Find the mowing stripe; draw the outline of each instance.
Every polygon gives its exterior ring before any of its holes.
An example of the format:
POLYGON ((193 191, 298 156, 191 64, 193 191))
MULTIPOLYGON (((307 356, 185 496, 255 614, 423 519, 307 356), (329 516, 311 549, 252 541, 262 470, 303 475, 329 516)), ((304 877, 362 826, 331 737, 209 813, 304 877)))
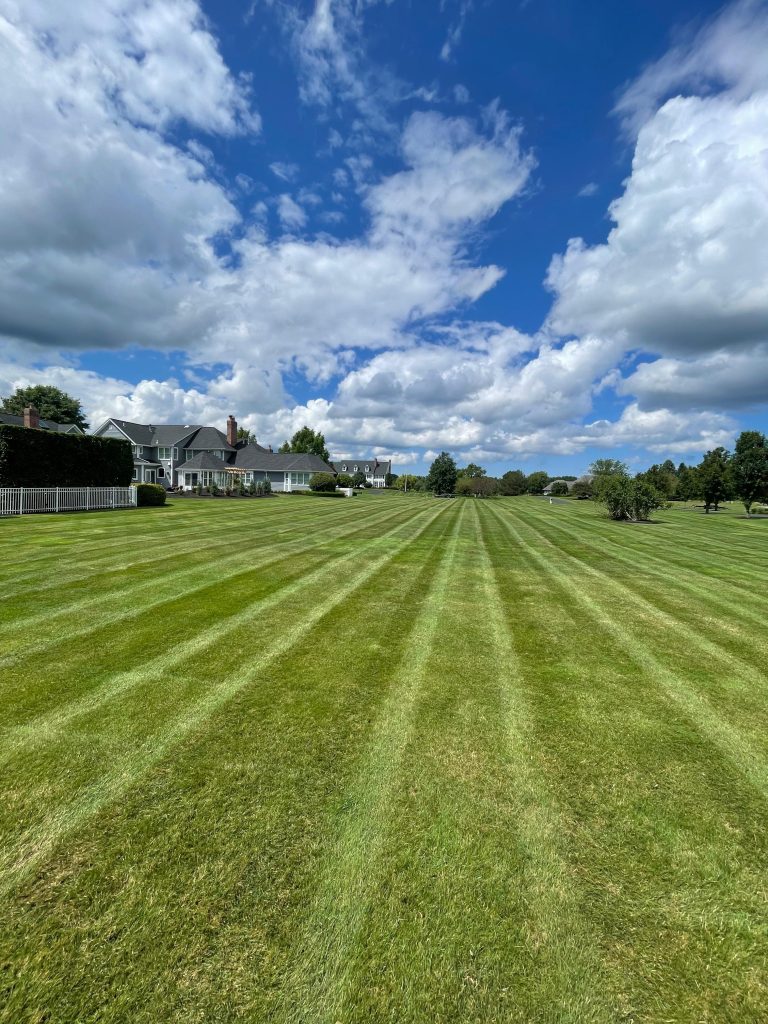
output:
MULTIPOLYGON (((47 590, 58 591, 64 582, 80 582, 146 565, 154 569, 161 569, 165 564, 189 556, 209 556, 219 550, 231 550, 233 536, 242 537, 244 526, 262 532, 278 521, 281 516, 291 515, 290 524, 296 527, 340 514, 340 509, 316 511, 305 506, 301 511, 282 506, 279 513, 266 510, 262 513, 254 510, 251 515, 226 509, 227 521, 203 509, 193 516, 187 516, 183 524, 174 519, 173 530, 165 530, 172 537, 176 539, 181 528, 187 531, 183 539, 170 542, 165 538, 144 543, 139 553, 132 542, 122 543, 122 538, 94 545, 101 558, 90 560, 85 568, 82 563, 86 555, 73 541, 70 546, 77 551, 78 561, 69 575, 62 575, 58 563, 55 578, 46 584, 38 582, 43 574, 40 568, 28 573, 11 575, 4 581, 15 593, 39 595, 47 590), (129 556, 140 556, 126 562, 117 562, 116 558, 122 553, 129 556), (213 531, 212 537, 202 534, 201 528, 207 526, 213 531), (18 583, 32 580, 32 586, 22 589, 18 583)), ((44 555, 36 560, 44 564, 52 560, 58 562, 69 552, 65 549, 44 555)), ((343 519, 352 519, 356 514, 345 506, 343 519)), ((24 568, 28 567, 30 560, 25 559, 24 568)))
MULTIPOLYGON (((3 734, 0 749, 0 765, 5 764, 22 750, 39 746, 55 738, 55 734, 76 719, 94 711, 116 697, 155 678, 161 679, 162 675, 181 663, 196 657, 231 633, 282 604, 307 587, 329 576, 336 578, 339 565, 361 557, 362 548, 356 548, 332 561, 325 560, 315 569, 267 596, 251 603, 225 618, 170 647, 154 658, 142 663, 141 667, 122 671, 107 677, 95 689, 72 701, 58 705, 53 709, 22 724, 11 727, 3 734)), ((376 544, 421 520, 430 511, 422 507, 417 515, 397 524, 393 528, 369 541, 369 545, 376 544)))
MULTIPOLYGON (((674 550, 664 549, 664 559, 658 558, 659 543, 670 539, 668 534, 643 527, 637 529, 628 524, 621 526, 603 519, 580 519, 577 526, 572 517, 574 511, 568 508, 562 516, 563 506, 557 506, 554 516, 549 510, 545 522, 562 530, 568 529, 565 523, 578 530, 577 543, 596 546, 606 543, 622 551, 632 551, 642 556, 644 565, 649 560, 661 564, 669 579, 670 570, 674 570, 676 582, 680 573, 693 574, 698 578, 717 586, 719 594, 724 587, 733 590, 742 600, 744 585, 716 576, 706 574, 675 557, 690 550, 689 558, 701 567, 701 547, 688 549, 675 538, 674 550), (615 539, 617 529, 622 531, 622 544, 615 539)), ((721 567, 734 573, 734 552, 732 548, 719 559, 713 556, 707 539, 707 565, 714 569, 721 567)), ((766 571, 740 562, 737 568, 740 575, 753 576, 763 581, 766 571)), ((516 506, 515 511, 523 515, 535 514, 530 506, 516 506)), ((536 516, 537 520, 544 523, 544 517, 536 516)), ((754 556, 756 552, 754 547, 749 555, 754 556)), ((739 603, 743 609, 743 600, 739 603)))
POLYGON ((406 643, 406 655, 391 674, 395 682, 376 719, 369 748, 361 757, 361 766, 345 800, 355 808, 324 860, 327 866, 319 883, 312 909, 293 958, 294 965, 287 980, 292 1002, 283 1001, 280 1017, 287 1024, 317 1024, 345 1019, 344 1006, 352 981, 355 949, 370 901, 370 886, 386 837, 389 818, 387 809, 399 784, 398 770, 412 731, 414 708, 423 683, 454 562, 466 504, 462 504, 456 514, 452 536, 443 550, 440 566, 431 582, 406 643))
MULTIPOLYGON (((109 592, 110 602, 120 605, 147 590, 151 591, 154 599, 132 607, 120 607, 114 610, 103 610, 105 595, 101 594, 68 604, 57 612, 49 612, 15 620, 0 628, 0 640, 9 635, 17 639, 20 631, 34 635, 38 626, 50 627, 56 620, 74 615, 78 617, 92 608, 99 608, 99 616, 57 636, 38 637, 16 646, 10 653, 0 656, 0 666, 11 666, 29 657, 84 636, 110 625, 130 621, 179 598, 187 596, 212 585, 210 563, 177 570, 159 583, 156 577, 109 592)), ((328 540, 347 539, 379 523, 386 523, 403 514, 402 507, 393 512, 390 508, 361 522, 359 516, 342 521, 342 525, 353 521, 354 529, 340 532, 338 522, 314 531, 310 540, 303 536, 296 540, 279 542, 270 546, 268 555, 243 565, 245 554, 241 551, 217 560, 215 586, 327 544, 328 540), (237 566, 231 573, 218 571, 233 563, 237 566)), ((231 547, 231 539, 226 546, 231 547)))
MULTIPOLYGON (((764 760, 739 730, 725 722, 720 715, 712 709, 705 697, 674 672, 668 669, 628 630, 619 625, 598 602, 588 596, 580 586, 571 580, 565 569, 560 569, 526 542, 511 522, 511 518, 492 509, 492 514, 496 516, 528 561, 536 564, 546 576, 583 608, 601 631, 613 637, 640 669, 646 673, 649 680, 658 684, 672 701, 684 712, 701 733, 729 759, 752 785, 764 796, 768 790, 768 769, 764 760)), ((584 564, 557 549, 564 556, 586 568, 584 564)))
POLYGON ((565 1019, 582 1023, 608 1020, 611 1015, 607 999, 606 983, 594 956, 595 937, 584 923, 579 895, 575 892, 566 858, 562 851, 563 815, 531 753, 537 744, 522 686, 521 668, 516 651, 510 617, 515 609, 505 605, 494 564, 490 556, 485 534, 488 529, 488 517, 483 503, 484 526, 480 521, 479 502, 473 502, 476 549, 481 563, 482 601, 478 603, 488 628, 488 640, 503 702, 511 783, 518 800, 519 816, 515 823, 526 851, 524 881, 533 897, 527 902, 539 933, 546 938, 537 955, 547 960, 547 970, 557 981, 556 988, 568 1005, 551 1008, 567 1014, 565 1019))
MULTIPOLYGON (((242 690, 255 682, 271 662, 296 647, 319 622, 423 535, 447 509, 444 505, 436 510, 418 515, 407 524, 412 531, 392 549, 370 560, 362 569, 345 579, 343 588, 310 609, 298 623, 267 647, 261 655, 246 666, 226 677, 175 720, 161 734, 152 736, 111 765, 100 778, 69 803, 52 810, 35 826, 28 829, 0 860, 0 895, 6 895, 49 857, 60 842, 105 806, 126 793, 176 746, 193 732, 204 726, 211 716, 242 690)), ((332 563, 326 571, 338 578, 338 564, 357 558, 360 552, 354 551, 332 563)), ((404 529, 400 526, 386 535, 391 536, 404 529)))
MULTIPOLYGON (((670 583, 670 570, 674 570, 674 587, 693 593, 702 602, 713 606, 717 609, 726 608, 737 617, 748 618, 761 627, 765 627, 765 614, 744 604, 743 587, 729 581, 711 577, 667 557, 662 558, 652 553, 645 546, 641 551, 627 544, 622 544, 606 531, 600 533, 596 536, 584 536, 555 517, 547 518, 544 530, 548 527, 568 536, 575 542, 601 552, 607 544, 612 548, 609 556, 634 568, 638 566, 638 560, 625 553, 631 551, 641 558, 644 573, 663 579, 666 584, 670 583), (722 596, 724 587, 739 594, 740 600, 736 601, 722 596), (649 564, 658 565, 658 569, 648 568, 649 564), (717 585, 717 593, 712 593, 713 585, 717 585), (686 576, 695 577, 696 582, 686 576)), ((750 635, 742 639, 747 643, 754 642, 750 635)), ((525 512, 521 518, 525 519, 525 512)))
MULTIPOLYGON (((599 580, 601 587, 610 589, 627 597, 647 614, 667 626, 672 625, 676 632, 683 635, 691 646, 705 652, 711 657, 730 667, 744 686, 752 690, 754 683, 755 673, 760 671, 760 666, 740 658, 728 651, 715 641, 706 638, 682 620, 649 601, 626 584, 608 574, 605 570, 598 569, 576 556, 569 553, 548 537, 542 529, 523 515, 519 517, 521 524, 533 533, 550 548, 558 552, 558 558, 566 560, 594 579, 599 580)), ((760 651, 761 658, 765 656, 766 651, 760 651)), ((637 564, 639 569, 641 564, 639 558, 637 564)))

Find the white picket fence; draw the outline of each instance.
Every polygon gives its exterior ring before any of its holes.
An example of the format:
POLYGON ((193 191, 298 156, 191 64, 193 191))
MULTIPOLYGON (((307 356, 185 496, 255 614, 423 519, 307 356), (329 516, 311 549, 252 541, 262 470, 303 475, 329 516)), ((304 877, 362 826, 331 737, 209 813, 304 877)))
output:
POLYGON ((73 487, 49 488, 10 487, 0 488, 0 516, 32 514, 39 513, 122 508, 135 507, 137 503, 137 493, 135 485, 126 487, 73 487))

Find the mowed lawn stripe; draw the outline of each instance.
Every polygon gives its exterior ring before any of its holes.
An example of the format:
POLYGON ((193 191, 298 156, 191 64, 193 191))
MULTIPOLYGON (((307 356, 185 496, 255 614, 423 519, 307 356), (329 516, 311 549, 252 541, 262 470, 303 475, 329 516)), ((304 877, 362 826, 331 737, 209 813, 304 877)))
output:
MULTIPOLYGON (((586 930, 593 929, 609 989, 616 993, 616 1013, 605 1020, 710 1020, 737 1022, 761 1018, 754 1008, 768 1000, 760 975, 761 928, 764 934, 763 879, 768 861, 765 830, 765 800, 731 760, 666 693, 611 634, 597 629, 591 608, 580 601, 575 590, 561 591, 524 544, 502 527, 492 552, 519 646, 523 683, 540 758, 562 811, 565 831, 562 841, 578 890, 585 895, 578 912, 586 930)), ((578 583, 580 574, 563 567, 578 583)))
MULTIPOLYGON (((309 514, 284 532, 290 536, 299 533, 299 538, 273 541, 272 535, 264 532, 270 524, 260 521, 252 526, 252 534, 240 533, 237 539, 237 550, 222 557, 200 536, 199 541, 206 553, 197 560, 201 563, 182 568, 174 559, 172 571, 165 571, 163 564, 153 565, 151 578, 135 583, 128 583, 123 586, 109 586, 108 590, 62 605, 60 595, 54 606, 27 616, 16 614, 12 622, 0 626, 0 645, 5 637, 12 640, 10 653, 0 656, 0 667, 17 663, 21 659, 109 625, 124 624, 128 620, 161 608, 165 603, 211 586, 211 556, 216 557, 216 584, 221 585, 258 568, 262 569, 281 560, 323 545, 330 538, 351 537, 377 520, 384 522, 404 513, 389 506, 376 517, 370 514, 362 522, 359 514, 328 516, 316 520, 309 514), (257 549, 248 546, 249 539, 266 549, 255 557, 257 549), (44 636, 55 624, 62 631, 60 635, 44 636), (93 611, 99 613, 84 623, 82 616, 93 611), (78 624, 75 628, 68 627, 66 621, 71 618, 78 624), (145 592, 151 593, 150 601, 140 599, 145 592), (115 609, 103 608, 106 599, 115 609), (345 532, 340 528, 348 525, 354 528, 345 532), (28 640, 19 642, 20 631, 28 640), (311 522, 312 529, 308 537, 306 528, 311 522)), ((229 552, 233 546, 231 537, 222 546, 229 552)))
POLYGON ((225 586, 221 586, 214 566, 208 588, 183 594, 163 605, 163 615, 148 613, 134 618, 126 629, 116 631, 110 623, 103 627, 98 620, 86 626, 84 635, 79 630, 59 631, 63 643, 56 648, 56 657, 41 657, 32 661, 32 671, 27 672, 24 687, 18 688, 19 668, 6 669, 3 673, 9 684, 0 690, 0 699, 7 730, 25 724, 100 687, 117 672, 127 674, 153 664, 158 658, 166 668, 169 661, 162 661, 170 651, 181 651, 186 642, 199 642, 202 634, 233 616, 238 616, 282 589, 309 577, 314 569, 327 563, 330 554, 346 554, 346 544, 352 550, 381 535, 383 522, 407 521, 410 511, 394 505, 383 520, 376 512, 359 513, 354 535, 336 540, 326 537, 326 544, 298 552, 278 560, 267 570, 256 568, 240 573, 225 586))
MULTIPOLYGON (((0 928, 0 960, 11 963, 14 978, 7 1013, 12 1024, 45 1010, 53 1020, 190 1022, 271 1019, 278 987, 290 966, 293 944, 315 887, 315 871, 344 812, 344 797, 381 702, 390 690, 392 657, 397 662, 404 651, 412 619, 418 615, 451 527, 451 517, 443 514, 364 585, 350 593, 289 652, 272 661, 254 684, 242 689, 125 796, 82 824, 3 906, 0 928), (75 977, 78 983, 59 985, 58 979, 75 977)), ((425 503, 409 502, 413 517, 425 503)))
POLYGON ((487 503, 474 502, 479 557, 478 574, 483 587, 477 604, 483 608, 488 633, 485 648, 502 693, 511 785, 517 806, 516 826, 525 854, 520 883, 529 895, 529 933, 536 946, 527 1013, 535 1013, 536 1005, 549 1004, 552 1021, 601 1022, 618 1015, 617 997, 601 964, 601 936, 596 935, 583 910, 588 896, 579 889, 568 855, 566 819, 546 771, 546 763, 540 756, 522 680, 522 670, 515 643, 515 623, 520 617, 520 608, 504 600, 498 581, 498 561, 489 553, 498 549, 499 526, 487 512, 487 503))
MULTIPOLYGON (((160 734, 151 735, 144 743, 116 759, 105 772, 82 792, 75 794, 69 802, 51 809, 34 826, 24 830, 14 842, 7 844, 0 862, 0 894, 7 894, 26 876, 47 859, 58 843, 104 806, 121 797, 190 733, 204 726, 209 717, 246 686, 253 685, 269 663, 288 652, 319 622, 351 593, 380 571, 400 552, 416 541, 445 510, 423 510, 406 525, 409 533, 381 555, 373 553, 380 542, 370 542, 370 558, 361 570, 351 572, 344 584, 332 596, 308 609, 292 629, 285 632, 248 665, 224 678, 160 734)), ((360 551, 354 551, 316 572, 315 577, 338 570, 339 561, 351 561, 359 556, 360 551)), ((392 537, 403 530, 402 524, 388 533, 392 537)))
POLYGON ((649 649, 648 644, 617 621, 606 606, 604 592, 597 598, 587 591, 582 581, 575 583, 563 563, 578 562, 588 573, 589 567, 553 544, 558 553, 557 562, 538 551, 515 526, 519 518, 508 512, 497 512, 494 507, 493 512, 505 526, 517 543, 540 568, 546 578, 590 612, 592 620, 599 631, 611 635, 644 673, 647 680, 662 687, 667 695, 730 760, 763 795, 768 794, 768 765, 765 759, 739 729, 729 724, 712 707, 704 694, 681 675, 667 668, 649 649))
MULTIPOLYGON (((592 549, 598 559, 606 556, 635 570, 642 566, 642 573, 636 577, 637 584, 642 584, 647 576, 650 584, 657 588, 655 596, 663 598, 674 597, 680 602, 686 599, 677 592, 685 591, 694 595, 697 601, 712 608, 714 613, 712 621, 727 630, 732 619, 723 619, 722 609, 727 609, 729 615, 749 620, 751 625, 760 627, 757 634, 752 631, 739 637, 739 642, 764 645, 765 616, 761 610, 750 606, 744 599, 744 584, 721 578, 714 579, 702 572, 701 554, 685 563, 668 552, 668 546, 664 545, 665 536, 656 536, 654 541, 641 545, 637 543, 637 535, 644 527, 635 532, 630 523, 618 536, 616 524, 606 524, 604 529, 587 531, 571 514, 563 518, 555 512, 541 526, 566 535, 573 544, 592 549), (665 585, 659 588, 659 580, 665 585)), ((734 576, 734 563, 732 558, 719 563, 710 557, 707 563, 709 567, 721 565, 723 570, 734 576)), ((555 506, 558 513, 563 506, 555 506)))
MULTIPOLYGON (((122 537, 102 541, 98 546, 100 558, 88 560, 88 566, 83 566, 83 554, 73 541, 57 546, 55 551, 41 557, 42 564, 30 573, 8 573, 4 581, 12 600, 3 610, 4 617, 13 618, 30 608, 35 612, 45 600, 55 603, 60 597, 61 585, 66 582, 74 590, 92 591, 94 584, 102 585, 108 592, 125 573, 144 571, 153 579, 157 573, 188 559, 209 565, 212 556, 231 551, 234 537, 248 536, 254 529, 269 530, 274 524, 285 523, 285 533, 298 532, 310 523, 335 516, 354 518, 353 510, 329 500, 321 509, 308 507, 308 501, 320 503, 318 499, 302 500, 290 497, 280 504, 279 511, 274 507, 278 500, 266 504, 263 499, 254 501, 247 511, 231 513, 224 498, 219 502, 194 504, 178 518, 180 501, 172 502, 160 510, 155 508, 103 514, 123 516, 124 530, 132 536, 140 516, 155 538, 158 516, 173 516, 172 529, 166 528, 162 540, 143 543, 140 549, 131 541, 126 550, 122 537), (78 560, 68 559, 68 555, 75 552, 78 560), (55 574, 46 572, 46 568, 55 569, 55 574), (288 501, 294 506, 290 509, 285 506, 288 501)), ((67 538, 68 517, 58 520, 59 534, 56 543, 67 538)), ((30 564, 25 558, 24 569, 30 564)))
MULTIPOLYGON (((718 713, 752 735, 762 745, 768 726, 765 698, 768 680, 763 671, 768 655, 768 638, 764 625, 757 630, 721 615, 708 614, 698 602, 673 600, 678 581, 674 577, 647 590, 643 584, 645 571, 643 558, 636 556, 631 577, 622 567, 608 564, 605 552, 591 564, 589 546, 579 542, 572 551, 552 537, 555 527, 551 515, 534 516, 529 508, 516 511, 516 521, 526 529, 532 529, 545 546, 556 551, 559 559, 568 561, 581 576, 585 574, 595 581, 594 596, 602 604, 611 592, 613 617, 624 619, 628 631, 647 633, 649 622, 654 623, 652 640, 645 641, 650 653, 666 664, 668 659, 673 658, 672 671, 678 671, 680 650, 685 651, 685 676, 699 676, 698 691, 706 690, 708 699, 718 713), (726 625, 721 629, 718 618, 724 619, 726 625)), ((768 747, 764 747, 761 757, 768 757, 768 747)), ((632 556, 627 556, 628 564, 632 565, 632 556)))
MULTIPOLYGON (((199 660, 203 653, 224 643, 230 635, 255 621, 268 622, 269 613, 305 590, 317 585, 323 586, 337 564, 342 566, 362 554, 360 545, 379 542, 410 526, 416 510, 422 514, 425 510, 423 505, 405 509, 397 507, 387 515, 369 514, 365 517, 359 516, 355 534, 373 533, 370 538, 360 537, 356 546, 333 562, 329 562, 327 551, 321 551, 312 564, 292 566, 293 574, 263 595, 244 604, 238 602, 235 610, 228 614, 215 606, 206 617, 212 624, 184 635, 182 640, 167 644, 159 655, 149 659, 141 653, 136 666, 114 672, 105 671, 103 663, 98 663, 93 686, 80 696, 67 699, 62 695, 50 709, 13 725, 7 725, 0 736, 0 765, 4 764, 24 750, 46 745, 54 741, 59 733, 78 719, 91 714, 126 692, 150 684, 161 685, 174 667, 199 660), (396 524, 382 531, 382 527, 391 524, 394 519, 396 524)), ((341 531, 337 538, 345 544, 353 539, 351 534, 341 531)), ((112 652, 105 651, 108 666, 113 664, 112 652)), ((257 570, 260 574, 266 566, 258 564, 257 570)), ((192 601, 199 596, 193 590, 192 601)), ((13 700, 14 694, 8 693, 8 699, 13 700)), ((94 658, 86 649, 86 657, 94 658)), ((150 629, 156 628, 150 619, 150 629)), ((282 561, 277 559, 272 568, 282 561)))
POLYGON ((451 537, 443 547, 441 561, 408 635, 405 658, 393 668, 393 684, 372 729, 369 746, 361 755, 357 778, 347 792, 344 803, 351 808, 338 837, 323 859, 325 865, 302 937, 298 943, 282 995, 279 1021, 307 1024, 347 1018, 349 1001, 354 998, 354 959, 363 937, 361 933, 372 895, 371 887, 389 824, 389 804, 396 788, 401 784, 400 763, 411 733, 415 702, 424 683, 426 669, 453 570, 458 541, 466 506, 450 509, 455 522, 451 537))

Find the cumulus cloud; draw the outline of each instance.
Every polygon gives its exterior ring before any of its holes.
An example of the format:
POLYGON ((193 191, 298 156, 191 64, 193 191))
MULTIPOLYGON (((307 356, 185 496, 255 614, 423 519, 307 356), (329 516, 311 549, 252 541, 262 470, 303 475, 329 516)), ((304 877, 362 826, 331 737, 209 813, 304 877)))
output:
POLYGON ((644 362, 620 386, 621 393, 637 396, 644 408, 734 408, 762 400, 759 381, 765 381, 765 357, 768 338, 768 209, 768 79, 768 9, 764 3, 737 3, 688 41, 677 46, 628 87, 616 108, 637 136, 632 168, 623 193, 608 208, 614 225, 605 243, 591 246, 572 238, 565 253, 553 259, 546 279, 555 296, 548 327, 562 334, 593 332, 623 342, 624 348, 662 357, 656 362, 644 362))
POLYGON ((307 221, 307 216, 305 211, 289 194, 281 194, 278 199, 278 215, 283 226, 287 230, 292 231, 299 230, 305 226, 307 221))

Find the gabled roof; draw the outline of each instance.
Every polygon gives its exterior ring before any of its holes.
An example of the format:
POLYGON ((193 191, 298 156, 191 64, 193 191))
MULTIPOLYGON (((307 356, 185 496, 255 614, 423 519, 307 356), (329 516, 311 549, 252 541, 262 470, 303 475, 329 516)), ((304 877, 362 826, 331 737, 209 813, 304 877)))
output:
MULTIPOLYGON (((39 418, 39 429, 55 432, 67 433, 69 432, 82 433, 79 427, 71 423, 62 424, 47 419, 39 418)), ((0 423, 12 426, 24 426, 24 416, 5 413, 0 413, 0 423)))
POLYGON ((354 465, 360 466, 360 471, 364 471, 364 467, 368 464, 373 472, 375 466, 381 472, 386 473, 390 471, 391 464, 391 460, 381 458, 374 456, 367 457, 351 457, 335 460, 332 464, 337 472, 354 472, 354 465), (341 468, 345 465, 348 467, 346 471, 341 468))
POLYGON ((178 442, 197 430, 202 429, 196 424, 166 424, 160 425, 140 424, 111 417, 108 421, 118 427, 129 439, 133 444, 152 447, 157 445, 168 446, 178 445, 178 442))
POLYGON ((316 455, 301 453, 285 454, 270 452, 258 445, 246 445, 227 455, 223 461, 205 451, 201 452, 188 461, 179 466, 179 472, 207 470, 221 472, 230 467, 246 471, 267 472, 282 472, 289 471, 314 473, 318 472, 333 473, 334 469, 316 455))
POLYGON ((224 450, 230 452, 235 451, 235 448, 229 444, 225 434, 216 428, 204 426, 198 428, 196 432, 187 440, 183 446, 185 449, 224 450))

